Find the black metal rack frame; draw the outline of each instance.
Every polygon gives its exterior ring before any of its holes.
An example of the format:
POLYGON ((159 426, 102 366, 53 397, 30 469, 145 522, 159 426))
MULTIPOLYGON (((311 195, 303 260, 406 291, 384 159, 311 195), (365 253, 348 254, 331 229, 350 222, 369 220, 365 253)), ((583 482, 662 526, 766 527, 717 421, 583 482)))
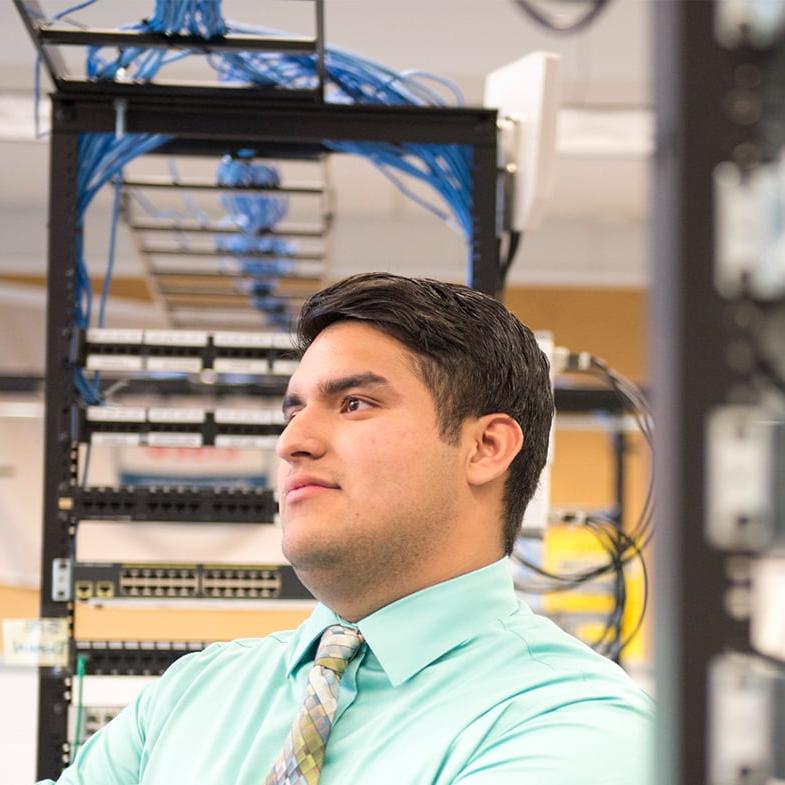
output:
POLYGON ((744 168, 776 159, 785 138, 785 114, 781 98, 785 77, 782 36, 774 47, 723 46, 716 37, 719 2, 654 3, 655 101, 658 147, 656 158, 653 232, 653 290, 650 355, 653 359, 654 399, 657 428, 657 663, 659 714, 658 780, 676 785, 708 785, 710 780, 708 735, 711 699, 708 676, 713 659, 726 652, 751 652, 749 619, 729 604, 732 590, 749 591, 749 584, 734 567, 752 555, 739 549, 718 550, 707 541, 707 415, 721 405, 755 398, 751 372, 733 361, 732 347, 752 349, 756 336, 734 313, 735 304, 721 297, 714 280, 717 253, 713 171, 721 162, 732 161, 744 168))
MULTIPOLYGON (((471 144, 474 150, 473 181, 474 226, 471 285, 495 295, 499 281, 496 232, 496 111, 282 104, 202 94, 197 88, 162 88, 151 96, 146 88, 122 85, 86 85, 53 95, 50 192, 45 467, 41 616, 73 618, 73 602, 52 599, 54 560, 72 558, 78 518, 67 503, 77 483, 77 458, 71 426, 75 402, 71 375, 74 358, 74 310, 76 251, 76 185, 79 133, 115 131, 115 102, 118 91, 127 102, 126 127, 129 133, 169 133, 175 138, 167 147, 177 153, 179 139, 186 139, 185 152, 193 151, 186 142, 198 140, 205 151, 217 155, 235 146, 264 146, 265 142, 318 144, 324 139, 405 141, 471 144)), ((64 750, 68 750, 67 709, 70 671, 43 667, 40 673, 38 777, 54 777, 64 765, 64 750)))

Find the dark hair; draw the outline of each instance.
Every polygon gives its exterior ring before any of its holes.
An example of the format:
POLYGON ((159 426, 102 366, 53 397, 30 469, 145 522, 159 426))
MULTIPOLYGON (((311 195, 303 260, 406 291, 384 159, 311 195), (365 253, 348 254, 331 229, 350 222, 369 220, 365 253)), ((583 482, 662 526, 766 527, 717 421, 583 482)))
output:
POLYGON ((537 487, 539 477, 546 461, 553 406, 548 360, 539 347, 531 330, 520 322, 501 302, 468 287, 429 279, 414 279, 388 274, 374 273, 351 276, 312 295, 304 304, 297 327, 298 347, 302 355, 322 330, 337 322, 352 320, 365 322, 399 341, 410 350, 422 380, 434 398, 442 438, 455 444, 465 419, 502 411, 517 420, 524 434, 523 448, 511 463, 504 491, 504 515, 503 540, 506 555, 512 552, 526 507, 537 487))

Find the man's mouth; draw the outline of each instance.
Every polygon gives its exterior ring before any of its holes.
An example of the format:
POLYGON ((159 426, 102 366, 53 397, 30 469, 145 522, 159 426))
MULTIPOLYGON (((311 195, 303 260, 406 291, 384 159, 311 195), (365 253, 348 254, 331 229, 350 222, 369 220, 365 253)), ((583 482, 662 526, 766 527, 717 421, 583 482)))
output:
POLYGON ((339 486, 326 480, 313 476, 303 475, 293 477, 286 481, 284 488, 285 490, 285 499, 287 504, 294 502, 330 491, 338 490, 339 486))

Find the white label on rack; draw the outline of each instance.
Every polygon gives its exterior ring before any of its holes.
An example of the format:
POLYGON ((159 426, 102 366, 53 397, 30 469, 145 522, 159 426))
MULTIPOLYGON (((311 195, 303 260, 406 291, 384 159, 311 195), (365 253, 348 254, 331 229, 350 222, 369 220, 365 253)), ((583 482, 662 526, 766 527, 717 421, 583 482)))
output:
POLYGON ((203 423, 205 420, 205 410, 198 408, 192 408, 150 407, 147 411, 147 417, 149 422, 162 423, 203 423))
POLYGON ((278 437, 270 435, 266 436, 238 435, 217 435, 215 438, 215 446, 218 448, 233 449, 275 449, 278 437))
POLYGON ((150 371, 176 372, 189 373, 199 373, 202 369, 202 359, 197 357, 147 357, 145 365, 146 369, 150 371))
POLYGON ((141 407, 102 406, 93 406, 87 408, 87 417, 88 421, 99 422, 145 422, 146 418, 145 409, 141 407))
POLYGON ((299 365, 299 361, 295 360, 272 360, 272 375, 291 376, 296 371, 299 365))
POLYGON ((194 448, 201 447, 203 442, 202 435, 197 433, 157 432, 151 432, 146 435, 146 442, 149 447, 179 447, 194 448))
POLYGON ((213 333, 213 346, 218 347, 241 348, 255 348, 266 349, 272 346, 271 333, 251 332, 241 332, 217 331, 213 333))
POLYGON ((215 422, 226 424, 252 424, 265 425, 274 423, 274 410, 266 409, 227 409, 216 409, 214 413, 215 422))
POLYGON ((92 328, 89 328, 86 335, 88 343, 99 344, 141 344, 143 339, 143 330, 139 329, 92 328))
POLYGON ((213 362, 213 370, 218 373, 257 374, 269 374, 270 368, 268 360, 264 359, 215 358, 213 362))
POLYGON ((105 355, 91 354, 87 356, 86 366, 88 370, 119 371, 137 371, 142 370, 142 357, 131 355, 105 355))
POLYGON ((208 345, 208 331, 184 330, 146 330, 144 333, 144 343, 148 345, 165 346, 203 347, 208 345))
POLYGON ((69 632, 67 619, 53 618, 45 619, 3 619, 4 661, 6 665, 18 665, 52 667, 66 667, 68 663, 68 640, 69 632))
POLYGON ((141 443, 141 434, 137 433, 103 432, 96 432, 91 435, 91 444, 98 446, 139 446, 141 443))
POLYGON ((273 333, 271 336, 271 347, 279 349, 283 349, 291 351, 296 347, 296 335, 291 333, 273 333))

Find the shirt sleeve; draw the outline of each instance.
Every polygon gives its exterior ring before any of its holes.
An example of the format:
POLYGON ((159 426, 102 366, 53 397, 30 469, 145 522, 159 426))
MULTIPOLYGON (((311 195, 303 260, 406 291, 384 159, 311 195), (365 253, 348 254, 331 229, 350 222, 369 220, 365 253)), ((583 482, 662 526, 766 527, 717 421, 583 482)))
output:
POLYGON ((203 668, 226 644, 213 643, 202 651, 183 656, 170 666, 159 680, 148 685, 110 722, 90 737, 79 750, 73 763, 65 769, 57 780, 42 780, 35 785, 139 785, 146 754, 146 745, 155 738, 157 728, 173 708, 178 696, 201 672, 203 668))
POLYGON ((523 781, 541 785, 653 785, 653 715, 644 710, 615 703, 588 702, 560 708, 511 726, 499 734, 487 739, 453 781, 453 785, 520 785, 523 781))
MULTIPOLYGON (((145 706, 151 698, 156 684, 146 687, 109 723, 89 738, 79 750, 73 763, 63 771, 56 784, 61 785, 139 785, 140 763, 145 736, 142 718, 145 706)), ((54 785, 53 780, 43 780, 36 785, 54 785)))

